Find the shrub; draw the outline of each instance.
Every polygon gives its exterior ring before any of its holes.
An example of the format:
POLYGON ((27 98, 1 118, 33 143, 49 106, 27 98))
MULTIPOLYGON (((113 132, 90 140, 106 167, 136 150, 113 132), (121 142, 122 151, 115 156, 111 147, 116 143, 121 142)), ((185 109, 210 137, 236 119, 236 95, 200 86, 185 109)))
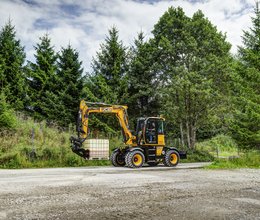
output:
POLYGON ((0 157, 0 167, 7 168, 19 168, 21 166, 21 162, 19 156, 17 152, 11 152, 13 153, 8 153, 1 156, 0 157))
POLYGON ((180 161, 182 162, 209 162, 214 160, 214 156, 212 156, 209 152, 201 150, 189 150, 191 151, 187 151, 187 159, 183 160, 180 161))
POLYGON ((5 96, 2 92, 0 95, 0 129, 2 130, 7 129, 12 130, 10 129, 15 129, 17 124, 17 119, 14 112, 10 107, 6 101, 5 96))

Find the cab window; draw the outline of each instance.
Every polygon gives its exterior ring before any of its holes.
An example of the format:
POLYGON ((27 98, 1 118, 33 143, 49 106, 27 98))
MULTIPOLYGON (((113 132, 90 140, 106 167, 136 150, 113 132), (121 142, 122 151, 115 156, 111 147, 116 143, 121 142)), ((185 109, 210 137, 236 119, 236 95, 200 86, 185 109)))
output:
POLYGON ((160 120, 159 122, 158 120, 158 132, 157 130, 158 134, 164 134, 164 121, 160 120))

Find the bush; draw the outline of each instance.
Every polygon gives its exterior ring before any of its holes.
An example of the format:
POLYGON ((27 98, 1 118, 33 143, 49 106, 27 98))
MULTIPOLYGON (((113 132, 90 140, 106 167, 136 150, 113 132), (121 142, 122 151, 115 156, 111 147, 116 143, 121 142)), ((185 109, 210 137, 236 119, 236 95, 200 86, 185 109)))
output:
POLYGON ((214 156, 212 156, 209 152, 201 150, 189 150, 191 151, 187 151, 187 159, 183 160, 180 161, 182 162, 209 162, 214 160, 214 156))
POLYGON ((0 95, 0 130, 9 129, 7 130, 15 129, 17 124, 17 119, 14 112, 10 107, 6 101, 5 96, 2 92, 0 95))
POLYGON ((220 134, 208 140, 203 141, 196 144, 196 149, 210 152, 212 154, 217 155, 217 151, 218 152, 218 156, 226 156, 237 155, 238 153, 238 148, 236 143, 231 137, 226 135, 220 134))
POLYGON ((19 168, 21 166, 21 162, 19 156, 17 152, 13 152, 11 153, 5 154, 1 156, 0 157, 0 167, 5 168, 19 168))

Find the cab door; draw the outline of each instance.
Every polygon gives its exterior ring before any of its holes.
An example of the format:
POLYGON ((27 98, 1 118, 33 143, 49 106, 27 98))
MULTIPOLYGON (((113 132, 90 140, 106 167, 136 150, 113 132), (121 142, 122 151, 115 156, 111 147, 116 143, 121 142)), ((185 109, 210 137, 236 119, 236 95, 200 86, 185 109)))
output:
POLYGON ((145 122, 144 131, 144 136, 145 144, 148 145, 158 145, 163 146, 165 145, 164 130, 164 120, 161 118, 147 118, 145 122))

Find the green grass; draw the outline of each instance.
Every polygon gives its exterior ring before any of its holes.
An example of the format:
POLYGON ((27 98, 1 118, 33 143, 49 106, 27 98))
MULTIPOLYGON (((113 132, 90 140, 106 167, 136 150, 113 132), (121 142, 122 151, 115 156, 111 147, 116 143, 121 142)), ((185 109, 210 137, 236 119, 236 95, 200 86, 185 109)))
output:
MULTIPOLYGON (((64 132, 55 127, 51 128, 46 126, 45 122, 37 123, 30 119, 19 119, 18 122, 19 126, 15 130, 1 131, 0 136, 0 168, 13 168, 52 167, 83 166, 91 166, 110 165, 110 161, 106 160, 91 160, 87 161, 72 152, 70 148, 70 143, 69 139, 72 133, 68 132, 64 132)), ((114 148, 120 144, 118 139, 113 138, 110 142, 110 149, 114 148)))
POLYGON ((219 159, 215 160, 212 164, 207 167, 209 169, 227 169, 246 168, 260 168, 260 152, 254 151, 250 151, 252 152, 247 152, 240 156, 241 157, 235 158, 223 159, 219 159))
POLYGON ((199 151, 204 151, 208 152, 215 157, 221 157, 238 156, 240 152, 238 151, 238 147, 234 140, 230 137, 226 135, 220 134, 208 140, 203 141, 196 144, 196 149, 199 151))

